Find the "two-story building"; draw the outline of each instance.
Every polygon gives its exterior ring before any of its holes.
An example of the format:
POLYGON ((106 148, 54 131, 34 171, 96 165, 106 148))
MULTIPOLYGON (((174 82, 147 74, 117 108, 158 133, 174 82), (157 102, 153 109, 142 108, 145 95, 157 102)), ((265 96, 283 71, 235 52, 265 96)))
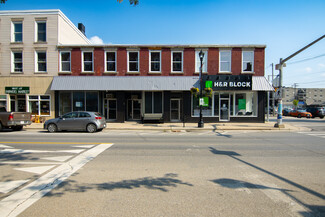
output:
POLYGON ((54 78, 51 88, 56 94, 56 114, 61 115, 71 111, 86 110, 97 111, 105 115, 107 120, 120 122, 141 120, 145 115, 154 114, 162 118, 164 122, 182 121, 189 122, 197 122, 199 117, 199 97, 197 93, 199 86, 200 61, 199 54, 201 50, 204 54, 202 71, 205 90, 204 91, 203 116, 205 122, 233 121, 256 122, 264 122, 264 112, 266 91, 274 90, 264 77, 264 67, 265 45, 97 45, 58 45, 60 60, 59 76, 54 78))
POLYGON ((54 111, 54 92, 49 89, 54 76, 58 76, 59 66, 59 58, 57 46, 61 44, 91 44, 86 37, 60 10, 23 10, 21 11, 0 11, 0 106, 5 107, 9 111, 28 111, 33 114, 49 118, 55 116, 54 111))

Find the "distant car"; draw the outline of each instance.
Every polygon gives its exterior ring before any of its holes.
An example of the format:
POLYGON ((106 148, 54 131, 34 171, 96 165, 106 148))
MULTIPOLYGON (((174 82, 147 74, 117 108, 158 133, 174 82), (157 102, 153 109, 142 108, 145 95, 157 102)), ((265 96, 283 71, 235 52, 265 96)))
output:
POLYGON ((292 109, 283 109, 282 114, 283 112, 283 116, 289 116, 290 111, 292 111, 292 109))
POLYGON ((65 114, 62 116, 58 118, 47 120, 44 124, 44 129, 46 129, 50 132, 52 133, 58 131, 86 131, 90 133, 97 132, 95 131, 100 131, 105 128, 106 128, 106 122, 105 118, 100 115, 100 114, 96 112, 79 111, 77 112, 72 112, 65 114))
POLYGON ((324 108, 322 107, 313 107, 305 109, 312 114, 312 118, 319 117, 322 119, 324 118, 325 112, 324 108))
POLYGON ((309 118, 313 117, 311 116, 313 115, 305 110, 293 110, 289 112, 289 115, 295 117, 299 118, 304 117, 309 118))

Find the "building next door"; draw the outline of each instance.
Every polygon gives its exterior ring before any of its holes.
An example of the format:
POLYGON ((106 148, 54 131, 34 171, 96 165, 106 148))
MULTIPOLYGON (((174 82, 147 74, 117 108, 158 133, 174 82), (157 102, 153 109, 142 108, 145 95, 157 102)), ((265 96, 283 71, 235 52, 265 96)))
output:
POLYGON ((140 120, 141 118, 141 100, 139 99, 128 99, 128 103, 127 108, 128 108, 127 113, 127 119, 130 120, 140 120))
POLYGON ((229 94, 222 94, 220 95, 219 108, 220 108, 219 113, 220 111, 219 117, 219 121, 230 121, 230 103, 229 94))
POLYGON ((113 121, 117 119, 117 100, 115 99, 106 99, 105 102, 105 112, 104 110, 106 120, 111 121, 113 121))
POLYGON ((170 110, 171 118, 170 116, 171 121, 176 122, 180 121, 180 116, 181 118, 180 112, 181 114, 180 109, 180 99, 171 99, 171 106, 170 110))

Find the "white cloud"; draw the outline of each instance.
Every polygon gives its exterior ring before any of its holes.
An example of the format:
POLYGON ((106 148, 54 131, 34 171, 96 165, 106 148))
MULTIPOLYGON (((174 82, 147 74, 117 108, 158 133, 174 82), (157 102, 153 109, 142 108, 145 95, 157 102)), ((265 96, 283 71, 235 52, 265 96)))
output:
POLYGON ((306 67, 305 70, 307 72, 312 72, 312 68, 310 67, 306 67))
POLYGON ((90 42, 93 44, 104 44, 103 40, 97 36, 94 36, 90 38, 90 42))
POLYGON ((321 63, 318 64, 319 67, 324 68, 325 66, 325 64, 321 63))

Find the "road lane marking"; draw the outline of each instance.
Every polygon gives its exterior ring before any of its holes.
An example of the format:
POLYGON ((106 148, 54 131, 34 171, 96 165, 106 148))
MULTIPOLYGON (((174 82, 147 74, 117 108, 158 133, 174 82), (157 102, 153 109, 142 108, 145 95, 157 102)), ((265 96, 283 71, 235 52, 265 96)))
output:
POLYGON ((45 160, 56 161, 63 162, 71 158, 72 157, 74 156, 72 155, 68 155, 70 156, 64 156, 50 157, 40 158, 45 160))
POLYGON ((77 154, 80 153, 86 149, 81 149, 65 150, 58 150, 54 151, 42 150, 32 150, 16 149, 3 149, 5 150, 0 150, 0 154, 19 154, 36 153, 55 153, 60 152, 73 153, 77 154))
POLYGON ((2 216, 10 217, 17 216, 30 206, 43 197, 44 195, 52 190, 78 170, 101 153, 112 146, 114 144, 111 143, 107 144, 101 144, 80 154, 74 158, 52 170, 38 179, 17 191, 17 192, 3 199, 0 203, 0 212, 2 216))
POLYGON ((0 144, 0 148, 12 148, 14 147, 3 145, 4 144, 0 144))
POLYGON ((86 142, 88 143, 79 142, 81 143, 77 142, 5 142, 1 141, 0 143, 9 144, 74 144, 79 145, 86 144, 90 145, 90 144, 95 145, 102 144, 100 143, 90 143, 86 142))
POLYGON ((53 168, 54 167, 56 166, 54 165, 50 166, 43 166, 33 167, 17 168, 13 168, 16 170, 22 171, 24 172, 35 173, 40 175, 41 174, 42 174, 47 171, 53 168))
POLYGON ((0 161, 0 164, 23 164, 30 165, 28 164, 32 165, 37 164, 35 165, 40 164, 48 164, 46 165, 53 164, 57 164, 59 165, 64 163, 60 162, 37 162, 21 161, 0 161))
POLYGON ((28 179, 26 180, 18 180, 14 181, 0 182, 0 191, 1 193, 5 193, 5 194, 11 191, 28 182, 30 180, 28 179))

